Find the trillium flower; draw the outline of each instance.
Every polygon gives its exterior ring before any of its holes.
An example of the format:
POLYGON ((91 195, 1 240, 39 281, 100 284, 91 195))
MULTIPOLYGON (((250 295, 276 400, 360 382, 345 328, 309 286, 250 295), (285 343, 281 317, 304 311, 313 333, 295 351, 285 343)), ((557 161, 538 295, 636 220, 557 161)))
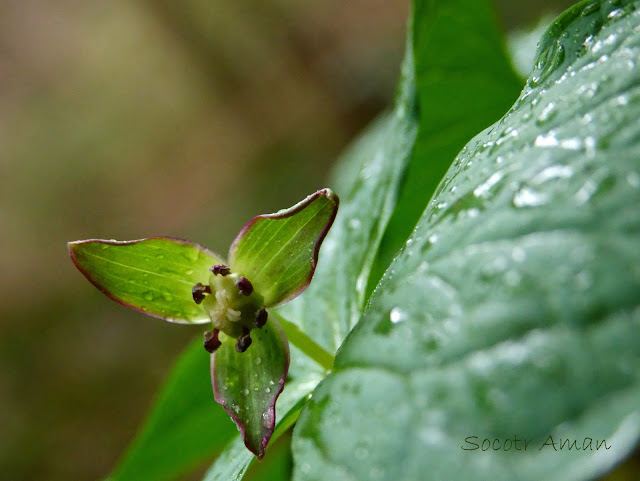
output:
POLYGON ((338 197, 329 189, 323 189, 311 195, 291 208, 255 217, 241 230, 230 247, 227 260, 196 243, 169 237, 154 237, 131 241, 90 239, 68 243, 69 254, 76 266, 92 284, 113 300, 148 315, 176 323, 191 324, 211 323, 212 328, 204 333, 204 348, 211 353, 211 374, 214 396, 238 426, 247 448, 261 459, 275 427, 275 403, 284 386, 290 362, 288 342, 281 324, 268 310, 291 300, 304 291, 311 281, 316 266, 320 246, 333 222, 338 208, 338 197))

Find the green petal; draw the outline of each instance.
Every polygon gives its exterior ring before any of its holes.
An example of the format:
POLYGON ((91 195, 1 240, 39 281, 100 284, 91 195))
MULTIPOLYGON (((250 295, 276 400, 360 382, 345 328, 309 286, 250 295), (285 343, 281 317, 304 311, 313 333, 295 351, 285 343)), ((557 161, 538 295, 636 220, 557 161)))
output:
POLYGON ((323 189, 311 195, 291 208, 271 214, 257 216, 248 223, 237 236, 230 249, 229 260, 232 270, 248 278, 256 290, 264 297, 265 305, 271 307, 289 301, 304 291, 311 281, 316 265, 320 246, 336 215, 339 201, 338 196, 329 189, 323 189))
POLYGON ((93 239, 68 243, 69 253, 72 260, 85 277, 103 293, 115 301, 151 316, 178 323, 206 323, 211 321, 203 308, 193 302, 192 289, 197 282, 207 283, 210 273, 207 268, 222 263, 221 258, 200 245, 185 240, 163 237, 152 238, 130 241, 122 241, 93 239))
POLYGON ((283 389, 290 362, 288 343, 283 329, 271 315, 266 325, 261 329, 251 330, 252 343, 244 353, 236 353, 234 340, 230 338, 225 339, 220 347, 212 356, 211 370, 214 395, 216 401, 221 404, 237 425, 247 448, 259 458, 263 456, 267 445, 273 433, 275 425, 275 406, 276 400, 283 389))

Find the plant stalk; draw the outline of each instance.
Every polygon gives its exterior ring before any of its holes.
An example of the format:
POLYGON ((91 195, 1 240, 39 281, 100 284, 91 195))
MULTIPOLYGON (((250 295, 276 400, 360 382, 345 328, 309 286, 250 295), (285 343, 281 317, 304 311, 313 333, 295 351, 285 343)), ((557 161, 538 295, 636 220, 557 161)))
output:
POLYGON ((321 366, 328 372, 332 369, 335 357, 327 351, 308 336, 295 324, 286 320, 280 315, 272 310, 270 310, 268 315, 273 315, 281 325, 289 341, 309 357, 321 366))

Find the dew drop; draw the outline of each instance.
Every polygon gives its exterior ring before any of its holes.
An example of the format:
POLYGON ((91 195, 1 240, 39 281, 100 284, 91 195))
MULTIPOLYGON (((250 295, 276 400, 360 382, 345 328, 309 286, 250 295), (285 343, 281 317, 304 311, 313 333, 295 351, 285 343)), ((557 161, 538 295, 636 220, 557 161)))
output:
POLYGON ((593 177, 587 180, 574 196, 578 204, 584 204, 590 201, 594 197, 607 191, 615 184, 615 179, 613 176, 609 175, 603 170, 602 170, 593 175, 593 177))
POLYGON ((633 171, 627 174, 626 179, 629 185, 634 188, 636 189, 640 188, 640 175, 633 171))
POLYGON ((480 210, 476 208, 472 208, 467 211, 466 210, 466 215, 470 218, 475 218, 479 216, 480 212, 480 210))
POLYGON ((361 223, 359 219, 354 218, 349 221, 349 227, 354 230, 356 230, 360 228, 361 223))
POLYGON ((255 364, 258 365, 259 365, 263 362, 262 361, 261 357, 257 357, 255 360, 255 364))
POLYGON ((493 187, 503 178, 503 174, 500 172, 495 172, 484 182, 480 185, 474 189, 473 193, 475 197, 481 197, 486 196, 493 187))
POLYGON ((249 391, 246 387, 243 391, 243 393, 246 397, 247 395, 248 397, 249 391))
POLYGON ((271 391, 272 390, 268 387, 265 388, 265 393, 269 394, 271 391))
POLYGON ((549 132, 548 134, 541 134, 536 137, 534 144, 537 147, 555 147, 559 145, 558 140, 553 132, 549 132))
POLYGON ((196 262, 200 259, 201 255, 201 253, 200 249, 194 248, 186 248, 184 251, 186 255, 185 256, 189 261, 196 262))
POLYGON ((588 5, 582 10, 581 15, 583 16, 587 16, 593 13, 594 13, 600 9, 600 5, 599 2, 595 2, 588 5))
POLYGON ((594 157, 596 152, 596 143, 597 145, 596 139, 592 136, 587 136, 584 140, 585 151, 586 155, 590 157, 594 157))
POLYGON ((608 20, 609 19, 613 19, 617 18, 621 16, 625 13, 623 9, 616 9, 612 11, 607 15, 608 20))
POLYGON ((534 207, 543 205, 549 202, 549 198, 548 194, 544 193, 537 192, 527 187, 523 187, 515 194, 513 200, 513 204, 517 207, 534 207))
POLYGON ((367 278, 365 274, 363 273, 363 274, 359 275, 356 282, 356 289, 358 293, 363 293, 366 288, 367 278))
POLYGON ((573 170, 570 166, 566 165, 554 165, 544 169, 535 176, 532 180, 532 184, 542 184, 550 180, 560 178, 569 178, 573 176, 573 170))
MULTIPOLYGON (((580 95, 583 95, 588 98, 594 98, 597 93, 600 87, 597 82, 589 82, 579 87, 576 92, 580 95)), ((593 50, 596 51, 601 42, 597 42, 594 46, 593 50)))
POLYGON ((520 247, 515 247, 512 251, 512 259, 516 262, 523 262, 526 258, 526 254, 525 250, 520 247))
POLYGON ((268 409, 262 413, 262 423, 265 428, 270 428, 274 423, 274 413, 272 409, 268 409))
POLYGON ((550 102, 542 111, 538 117, 537 116, 536 122, 538 125, 542 125, 554 118, 557 113, 556 106, 555 102, 550 102))
POLYGON ((508 285, 512 287, 516 287, 520 282, 521 278, 520 274, 516 271, 514 270, 510 270, 506 272, 505 277, 505 281, 508 285))
POLYGON ((559 142, 560 147, 567 150, 578 150, 582 149, 583 143, 582 139, 578 137, 574 137, 572 138, 564 139, 559 142))
POLYGON ((152 292, 150 291, 148 291, 143 294, 143 298, 148 301, 152 301, 154 300, 154 296, 152 292))
POLYGON ((393 324, 397 324, 405 321, 407 317, 405 312, 399 308, 397 307, 393 307, 390 313, 390 319, 393 324))

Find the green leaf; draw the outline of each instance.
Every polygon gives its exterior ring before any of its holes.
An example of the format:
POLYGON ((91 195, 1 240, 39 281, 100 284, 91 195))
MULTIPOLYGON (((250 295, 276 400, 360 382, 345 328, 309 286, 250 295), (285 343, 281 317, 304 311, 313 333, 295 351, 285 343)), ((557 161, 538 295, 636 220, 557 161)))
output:
POLYGON ((357 321, 364 306, 367 279, 381 239, 395 205, 398 189, 412 149, 417 129, 414 89, 413 58, 409 42, 403 66, 400 89, 393 112, 382 115, 347 151, 338 163, 331 181, 341 196, 341 207, 333 226, 325 241, 323 251, 314 280, 305 294, 279 309, 286 318, 299 325, 306 334, 330 352, 335 352, 350 329, 357 321))
POLYGON ((393 215, 385 232, 369 282, 367 294, 371 292, 392 260, 415 226, 427 203, 457 153, 474 135, 494 122, 509 108, 523 87, 523 82, 513 69, 507 55, 492 3, 482 0, 461 0, 439 1, 414 1, 414 26, 412 39, 415 64, 419 130, 393 215))
POLYGON ((160 481, 172 479, 197 466, 202 460, 213 457, 216 453, 221 451, 230 440, 237 436, 237 431, 226 413, 213 399, 209 372, 210 356, 203 348, 201 337, 187 348, 173 369, 157 399, 142 428, 110 477, 109 481, 160 481))
POLYGON ((335 218, 338 209, 339 199, 330 189, 323 189, 309 196, 294 206, 276 213, 257 216, 244 227, 234 240, 229 252, 229 260, 232 270, 248 278, 256 289, 264 298, 266 307, 275 306, 291 300, 307 288, 315 271, 320 247, 335 218))
POLYGON ((512 109, 498 122, 472 140, 453 163, 416 228, 378 286, 362 318, 338 352, 333 372, 321 383, 300 416, 293 438, 295 480, 413 480, 472 479, 482 481, 558 479, 580 481, 596 478, 629 454, 640 441, 640 232, 640 69, 640 14, 637 1, 591 1, 578 4, 555 21, 541 40, 538 59, 529 83, 512 109), (526 439, 531 443, 528 450, 465 451, 471 436, 489 440, 526 439), (544 444, 548 437, 576 440, 580 448, 592 437, 592 449, 559 452, 544 444), (605 439, 611 449, 596 449, 596 441, 605 439))
POLYGON ((275 403, 283 389, 290 362, 288 343, 282 328, 272 316, 264 327, 252 330, 252 344, 245 352, 237 353, 234 342, 224 342, 212 356, 211 372, 215 400, 221 404, 237 425, 247 448, 259 458, 263 457, 267 445, 275 427, 275 403))
POLYGON ((209 276, 208 268, 215 264, 221 264, 220 257, 200 245, 183 240, 164 237, 151 238, 131 241, 100 240, 96 239, 72 242, 68 243, 69 253, 76 266, 89 281, 112 300, 148 315, 177 323, 208 323, 210 319, 203 309, 194 303, 191 290, 197 282, 208 282, 209 276))

